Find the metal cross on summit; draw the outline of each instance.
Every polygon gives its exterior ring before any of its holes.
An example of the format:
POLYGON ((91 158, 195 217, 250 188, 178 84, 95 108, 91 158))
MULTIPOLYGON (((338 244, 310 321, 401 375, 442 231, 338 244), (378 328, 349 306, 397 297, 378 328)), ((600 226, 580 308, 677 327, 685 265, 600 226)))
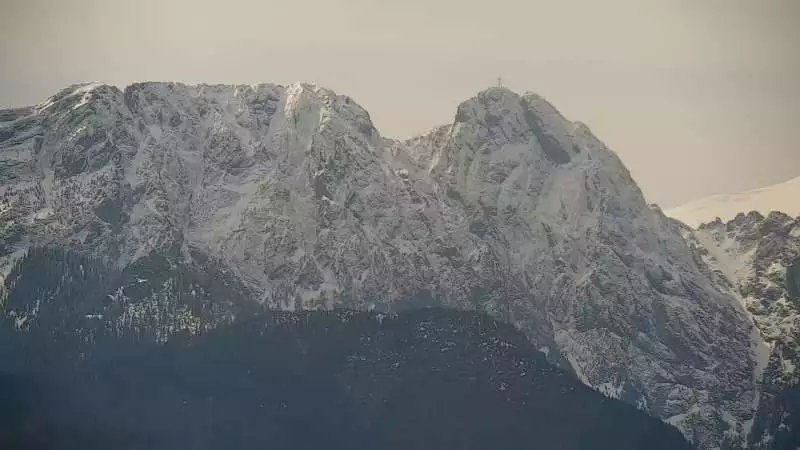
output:
POLYGON ((502 77, 498 76, 497 80, 498 86, 498 87, 502 87, 503 86, 502 81, 502 77))

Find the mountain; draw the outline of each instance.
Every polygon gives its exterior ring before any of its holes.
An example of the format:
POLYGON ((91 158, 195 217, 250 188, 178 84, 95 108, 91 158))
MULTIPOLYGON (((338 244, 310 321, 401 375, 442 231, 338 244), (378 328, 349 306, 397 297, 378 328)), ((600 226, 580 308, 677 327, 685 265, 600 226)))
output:
POLYGON ((124 89, 92 83, 68 87, 38 106, 0 112, 0 234, 6 315, 23 331, 34 325, 63 283, 89 275, 79 270, 65 280, 56 277, 48 291, 16 290, 26 275, 24 255, 38 247, 69 249, 113 271, 97 290, 95 310, 84 309, 79 324, 62 324, 80 335, 135 335, 159 343, 185 332, 198 334, 245 318, 260 308, 295 310, 342 308, 390 313, 430 306, 480 311, 513 324, 552 362, 570 371, 588 385, 672 423, 701 448, 741 447, 749 434, 758 401, 759 351, 763 343, 742 303, 684 238, 684 231, 657 208, 651 208, 619 158, 579 122, 570 122, 542 97, 493 87, 459 105, 453 123, 404 142, 381 137, 366 111, 349 98, 311 84, 234 86, 139 82, 124 89))
MULTIPOLYGON (((91 289, 113 281, 115 274, 83 256, 48 249, 26 257, 24 276, 43 281, 59 273, 72 288, 49 293, 50 302, 40 304, 40 314, 20 333, 14 317, 0 322, 0 447, 7 449, 201 449, 244 448, 423 449, 554 448, 565 449, 690 449, 678 430, 627 405, 588 388, 566 371, 553 367, 521 332, 484 314, 427 308, 401 314, 353 312, 270 312, 254 315, 204 332, 173 335, 164 345, 143 334, 103 333, 104 326, 90 327, 96 332, 87 336, 85 321, 100 324, 112 323, 108 316, 87 318, 84 310, 99 307, 91 289), (45 317, 62 319, 70 327, 42 321, 45 317)), ((31 289, 27 297, 36 297, 47 286, 21 283, 14 290, 31 289)))
POLYGON ((703 223, 710 222, 717 218, 726 222, 732 220, 740 213, 747 213, 753 210, 767 216, 772 211, 782 212, 794 217, 800 216, 800 203, 797 198, 800 191, 800 177, 798 177, 775 185, 733 194, 725 194, 715 195, 693 201, 683 205, 664 211, 668 216, 673 217, 695 228, 703 223))
POLYGON ((732 220, 723 223, 720 219, 699 226, 697 230, 683 228, 688 241, 697 249, 723 285, 727 286, 747 310, 757 326, 762 345, 759 354, 758 372, 763 373, 759 390, 758 410, 751 435, 756 448, 794 448, 800 440, 800 385, 800 374, 796 370, 800 362, 800 217, 791 217, 781 212, 773 212, 766 216, 753 211, 747 214, 740 213, 732 220))

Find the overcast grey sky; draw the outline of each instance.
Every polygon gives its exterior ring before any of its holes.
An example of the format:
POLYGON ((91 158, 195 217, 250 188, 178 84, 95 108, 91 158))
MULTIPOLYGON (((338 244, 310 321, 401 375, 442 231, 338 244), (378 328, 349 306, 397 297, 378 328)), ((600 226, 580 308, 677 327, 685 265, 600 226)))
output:
POLYGON ((623 159, 649 199, 668 207, 704 195, 752 188, 800 175, 800 153, 796 132, 800 121, 800 0, 382 0, 224 0, 0 0, 0 108, 37 103, 65 85, 80 81, 101 81, 122 86, 135 81, 156 80, 235 83, 313 81, 352 97, 369 110, 383 136, 405 138, 452 120, 458 104, 494 82, 499 74, 514 91, 534 91, 546 97, 570 119, 583 121, 623 159))

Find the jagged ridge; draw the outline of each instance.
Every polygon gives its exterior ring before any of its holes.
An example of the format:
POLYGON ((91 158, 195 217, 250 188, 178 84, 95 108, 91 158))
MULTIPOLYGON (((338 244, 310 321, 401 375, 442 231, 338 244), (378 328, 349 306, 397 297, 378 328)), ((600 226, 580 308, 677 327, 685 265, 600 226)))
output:
POLYGON ((194 253, 211 256, 268 306, 286 310, 343 307, 392 311, 433 304, 485 311, 514 323, 552 360, 572 369, 584 382, 674 423, 704 448, 741 440, 752 415, 755 364, 748 318, 733 296, 721 289, 703 261, 697 259, 670 220, 648 206, 624 165, 583 124, 570 122, 541 97, 492 87, 459 106, 454 123, 406 142, 381 138, 367 112, 349 98, 310 84, 237 86, 140 83, 121 90, 107 85, 71 86, 35 108, 0 112, 0 194, 4 196, 0 225, 7 262, 18 258, 31 245, 53 242, 126 266, 163 251, 191 263, 194 253))
POLYGON ((757 373, 760 379, 759 392, 757 397, 758 411, 750 437, 755 448, 795 448, 800 440, 800 415, 796 401, 800 376, 796 371, 800 358, 800 283, 800 218, 793 218, 783 213, 773 212, 766 216, 753 211, 747 214, 741 213, 726 223, 719 219, 699 226, 697 230, 685 229, 686 236, 719 278, 721 285, 727 285, 740 301, 757 326, 757 373))

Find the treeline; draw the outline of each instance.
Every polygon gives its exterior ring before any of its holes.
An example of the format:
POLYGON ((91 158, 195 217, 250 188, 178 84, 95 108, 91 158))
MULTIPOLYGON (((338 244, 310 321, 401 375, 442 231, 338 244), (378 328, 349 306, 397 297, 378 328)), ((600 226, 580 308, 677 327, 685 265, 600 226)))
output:
POLYGON ((0 424, 0 448, 11 448, 72 449, 220 449, 224 448, 339 449, 550 449, 677 450, 690 448, 676 429, 644 414, 626 404, 600 395, 561 370, 549 365, 520 332, 485 315, 437 309, 424 309, 396 315, 346 312, 269 313, 198 336, 182 336, 163 345, 140 345, 136 347, 108 347, 78 360, 0 381, 0 394, 12 397, 6 408, 14 407, 18 415, 9 422, 0 424))

